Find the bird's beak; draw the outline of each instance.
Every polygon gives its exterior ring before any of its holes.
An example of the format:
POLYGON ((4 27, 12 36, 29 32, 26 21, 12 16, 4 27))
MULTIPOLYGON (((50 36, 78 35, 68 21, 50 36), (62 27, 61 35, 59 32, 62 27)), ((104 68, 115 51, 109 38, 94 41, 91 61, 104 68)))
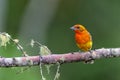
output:
POLYGON ((74 27, 70 27, 70 29, 75 30, 75 28, 74 27))

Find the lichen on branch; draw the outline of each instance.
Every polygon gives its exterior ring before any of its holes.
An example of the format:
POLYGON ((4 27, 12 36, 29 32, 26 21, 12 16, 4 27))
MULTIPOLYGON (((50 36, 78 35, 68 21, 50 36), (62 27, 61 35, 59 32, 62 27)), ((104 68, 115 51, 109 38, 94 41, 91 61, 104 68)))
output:
POLYGON ((0 67, 14 67, 29 66, 35 66, 40 64, 40 61, 42 65, 47 64, 55 64, 60 63, 62 64, 67 63, 78 62, 82 62, 94 60, 103 58, 107 58, 118 57, 120 56, 120 48, 110 48, 104 49, 106 48, 102 48, 100 49, 93 50, 90 52, 73 52, 61 54, 55 54, 40 56, 39 55, 37 56, 20 57, 8 58, 1 57, 0 60, 0 67), (32 61, 32 64, 30 64, 30 61, 32 61))

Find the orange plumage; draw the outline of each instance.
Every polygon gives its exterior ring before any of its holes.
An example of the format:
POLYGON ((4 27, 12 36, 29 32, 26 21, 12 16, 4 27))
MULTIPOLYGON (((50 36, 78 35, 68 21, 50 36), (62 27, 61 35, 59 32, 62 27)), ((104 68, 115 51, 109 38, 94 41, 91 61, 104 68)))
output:
POLYGON ((92 46, 92 38, 90 34, 84 26, 79 24, 74 25, 72 28, 71 26, 72 31, 73 29, 75 33, 75 40, 77 45, 80 49, 84 51, 88 51, 91 50, 92 46))

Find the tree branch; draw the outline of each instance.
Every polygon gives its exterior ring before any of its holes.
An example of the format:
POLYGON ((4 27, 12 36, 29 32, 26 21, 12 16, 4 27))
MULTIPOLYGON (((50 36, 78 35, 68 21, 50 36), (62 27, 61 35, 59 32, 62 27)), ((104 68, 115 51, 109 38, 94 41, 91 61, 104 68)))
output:
POLYGON ((1 57, 0 60, 0 67, 14 67, 29 66, 34 66, 39 65, 40 61, 42 64, 55 64, 59 62, 60 63, 69 63, 76 62, 80 62, 84 61, 82 62, 94 60, 102 58, 103 58, 119 57, 120 55, 120 48, 109 48, 107 49, 103 48, 101 49, 92 50, 89 52, 74 52, 62 54, 54 54, 43 56, 35 56, 21 57, 7 58, 1 57))

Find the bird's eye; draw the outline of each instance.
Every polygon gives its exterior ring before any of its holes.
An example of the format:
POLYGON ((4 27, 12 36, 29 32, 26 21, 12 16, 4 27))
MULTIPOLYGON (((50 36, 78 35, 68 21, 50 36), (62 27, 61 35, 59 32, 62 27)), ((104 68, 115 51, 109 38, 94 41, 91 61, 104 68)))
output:
POLYGON ((81 27, 76 27, 78 29, 81 27))

